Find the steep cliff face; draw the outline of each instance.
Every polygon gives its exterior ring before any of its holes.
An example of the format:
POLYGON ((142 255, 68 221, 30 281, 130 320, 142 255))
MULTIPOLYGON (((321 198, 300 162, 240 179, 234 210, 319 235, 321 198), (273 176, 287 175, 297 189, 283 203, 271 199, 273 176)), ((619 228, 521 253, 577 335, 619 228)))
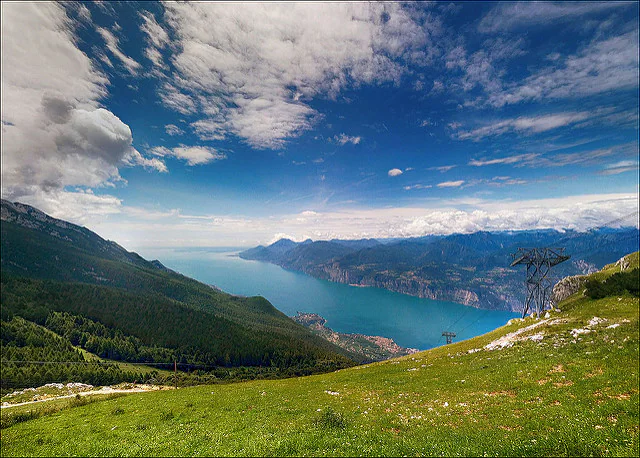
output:
POLYGON ((360 271, 353 269, 342 269, 338 262, 316 268, 306 269, 305 273, 323 279, 335 282, 359 286, 365 286, 381 288, 400 293, 427 299, 456 302, 465 305, 480 308, 518 310, 522 307, 520 301, 511 294, 503 294, 491 288, 480 287, 477 291, 453 282, 449 283, 436 279, 425 278, 414 275, 404 275, 393 272, 376 272, 372 274, 364 274, 360 271))

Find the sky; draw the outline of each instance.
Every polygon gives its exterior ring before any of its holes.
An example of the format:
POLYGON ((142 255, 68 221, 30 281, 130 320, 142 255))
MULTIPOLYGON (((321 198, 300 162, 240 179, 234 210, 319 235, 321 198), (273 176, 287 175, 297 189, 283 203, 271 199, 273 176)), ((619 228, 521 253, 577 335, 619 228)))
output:
POLYGON ((49 214, 81 225, 140 253, 157 247, 246 246, 270 243, 280 238, 303 239, 412 237, 421 235, 550 228, 583 230, 600 225, 638 225, 638 210, 639 36, 639 2, 532 2, 304 3, 4 2, 1 7, 2 24, 1 113, 2 198, 34 205, 49 214))

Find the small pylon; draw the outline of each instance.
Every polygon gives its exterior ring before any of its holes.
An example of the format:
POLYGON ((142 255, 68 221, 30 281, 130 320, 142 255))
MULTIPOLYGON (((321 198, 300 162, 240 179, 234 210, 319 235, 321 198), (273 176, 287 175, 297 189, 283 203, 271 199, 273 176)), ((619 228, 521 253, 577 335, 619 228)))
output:
POLYGON ((452 339, 457 336, 456 335, 454 332, 444 331, 441 335, 446 337, 446 344, 450 344, 452 343, 452 339))

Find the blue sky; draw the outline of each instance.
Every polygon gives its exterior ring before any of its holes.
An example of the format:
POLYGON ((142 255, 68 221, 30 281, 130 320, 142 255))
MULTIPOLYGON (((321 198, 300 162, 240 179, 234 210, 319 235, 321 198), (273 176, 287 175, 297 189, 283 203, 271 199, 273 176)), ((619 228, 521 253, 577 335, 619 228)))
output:
POLYGON ((85 225, 131 249, 167 246, 246 246, 270 242, 282 236, 301 239, 419 236, 423 234, 541 228, 589 228, 632 213, 638 206, 638 2, 540 2, 330 3, 298 4, 70 2, 66 3, 7 3, 2 6, 2 198, 32 204, 55 216, 85 225))

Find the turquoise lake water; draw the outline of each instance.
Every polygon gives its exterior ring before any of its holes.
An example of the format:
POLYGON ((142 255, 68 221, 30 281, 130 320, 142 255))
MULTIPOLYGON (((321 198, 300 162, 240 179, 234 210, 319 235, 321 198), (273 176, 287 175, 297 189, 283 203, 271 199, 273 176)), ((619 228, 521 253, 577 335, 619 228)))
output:
POLYGON ((246 296, 260 295, 266 298, 277 308, 289 316, 295 315, 297 311, 316 313, 327 319, 327 326, 338 332, 357 333, 389 337, 402 346, 425 350, 445 343, 442 331, 447 330, 457 333, 456 341, 466 339, 485 333, 505 324, 508 320, 520 315, 511 312, 482 310, 451 302, 422 299, 377 288, 356 287, 317 279, 301 273, 289 271, 268 263, 242 260, 232 252, 215 249, 207 251, 184 251, 167 249, 144 254, 147 259, 157 258, 166 266, 183 274, 208 284, 214 285, 228 293, 246 296))

